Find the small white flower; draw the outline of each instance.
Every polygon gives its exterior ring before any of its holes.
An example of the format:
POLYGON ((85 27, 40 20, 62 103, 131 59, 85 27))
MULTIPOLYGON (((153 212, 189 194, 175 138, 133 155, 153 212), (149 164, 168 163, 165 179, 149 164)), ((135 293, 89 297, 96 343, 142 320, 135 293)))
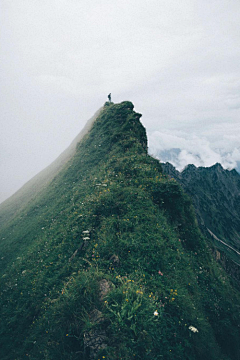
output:
POLYGON ((154 312, 154 316, 158 316, 159 314, 157 310, 154 312))
POLYGON ((192 326, 189 326, 189 330, 190 330, 195 333, 198 332, 199 332, 198 329, 192 326))

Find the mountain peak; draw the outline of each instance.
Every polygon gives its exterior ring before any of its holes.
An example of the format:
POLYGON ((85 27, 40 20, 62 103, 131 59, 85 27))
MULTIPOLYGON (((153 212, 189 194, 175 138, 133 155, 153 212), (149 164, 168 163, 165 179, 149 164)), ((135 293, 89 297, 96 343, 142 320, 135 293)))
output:
MULTIPOLYGON (((122 107, 125 107, 131 110, 135 109, 134 108, 134 106, 132 102, 128 101, 124 101, 118 104, 116 104, 116 105, 120 106, 119 105, 122 107)), ((115 104, 113 102, 111 102, 107 101, 106 103, 105 101, 104 107, 114 106, 115 104)))
POLYGON ((88 151, 90 148, 92 153, 95 151, 96 158, 104 155, 102 149, 107 153, 117 148, 117 151, 125 152, 133 149, 134 148, 137 153, 147 153, 147 138, 145 129, 139 120, 142 115, 134 111, 134 105, 129 101, 124 101, 117 104, 110 102, 106 102, 104 106, 94 122, 90 132, 86 136, 81 143, 80 147, 88 151))
POLYGON ((219 163, 215 163, 214 165, 209 168, 215 170, 220 171, 224 171, 224 170, 221 164, 219 163))

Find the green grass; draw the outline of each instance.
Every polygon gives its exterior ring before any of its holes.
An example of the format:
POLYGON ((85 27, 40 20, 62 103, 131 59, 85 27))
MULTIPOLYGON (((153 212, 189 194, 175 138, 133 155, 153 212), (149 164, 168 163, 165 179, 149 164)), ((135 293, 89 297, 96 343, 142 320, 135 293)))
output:
POLYGON ((45 190, 8 224, 2 229, 0 250, 2 255, 1 282, 1 360, 39 359, 58 360, 89 359, 91 354, 85 340, 89 334, 104 333, 106 346, 94 355, 96 359, 179 359, 196 360, 209 359, 236 360, 239 355, 239 315, 238 311, 239 295, 232 287, 226 273, 212 258, 208 245, 198 229, 191 202, 176 182, 163 175, 159 162, 148 155, 146 133, 131 103, 126 102, 119 104, 107 104, 95 122, 93 128, 78 145, 75 155, 45 190), (111 289, 102 299, 99 294, 101 282, 105 278, 111 289), (102 321, 94 320, 93 314, 96 309, 102 313, 102 321), (90 238, 83 249, 75 253, 86 237, 90 238), (196 328, 198 332, 190 331, 189 326, 196 328))

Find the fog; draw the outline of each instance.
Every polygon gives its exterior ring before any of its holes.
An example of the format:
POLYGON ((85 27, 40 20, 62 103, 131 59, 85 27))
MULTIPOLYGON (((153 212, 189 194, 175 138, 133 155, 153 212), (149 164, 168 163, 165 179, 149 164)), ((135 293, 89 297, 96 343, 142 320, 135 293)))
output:
POLYGON ((240 37, 239 26, 240 4, 234 0, 203 1, 185 0, 114 1, 106 0, 41 0, 2 0, 0 4, 1 73, 0 122, 0 202, 6 199, 36 174, 52 162, 74 139, 87 121, 107 101, 107 93, 112 92, 112 102, 133 101, 136 111, 143 114, 142 121, 147 130, 149 141, 149 152, 156 156, 164 150, 180 149, 174 164, 181 168, 190 162, 207 167, 219 161, 226 168, 235 167, 240 158, 240 145, 238 137, 240 130, 240 37))

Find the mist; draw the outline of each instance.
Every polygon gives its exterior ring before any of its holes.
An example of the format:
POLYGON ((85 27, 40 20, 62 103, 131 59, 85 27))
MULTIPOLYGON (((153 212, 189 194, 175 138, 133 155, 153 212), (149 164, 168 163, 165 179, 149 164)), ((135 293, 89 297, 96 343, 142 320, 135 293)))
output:
POLYGON ((136 111, 143 114, 142 121, 147 130, 149 142, 149 152, 156 156, 164 150, 180 149, 174 163, 180 168, 191 162, 198 166, 211 166, 217 161, 227 168, 235 167, 240 159, 240 145, 237 137, 240 131, 240 47, 239 20, 240 4, 235 1, 224 0, 202 1, 153 0, 149 1, 137 0, 116 2, 104 0, 82 1, 51 0, 33 1, 2 0, 0 7, 1 64, 0 131, 0 171, 1 175, 0 192, 1 203, 35 175, 58 157, 69 145, 96 111, 107 101, 107 93, 112 92, 112 102, 133 101, 136 111))

